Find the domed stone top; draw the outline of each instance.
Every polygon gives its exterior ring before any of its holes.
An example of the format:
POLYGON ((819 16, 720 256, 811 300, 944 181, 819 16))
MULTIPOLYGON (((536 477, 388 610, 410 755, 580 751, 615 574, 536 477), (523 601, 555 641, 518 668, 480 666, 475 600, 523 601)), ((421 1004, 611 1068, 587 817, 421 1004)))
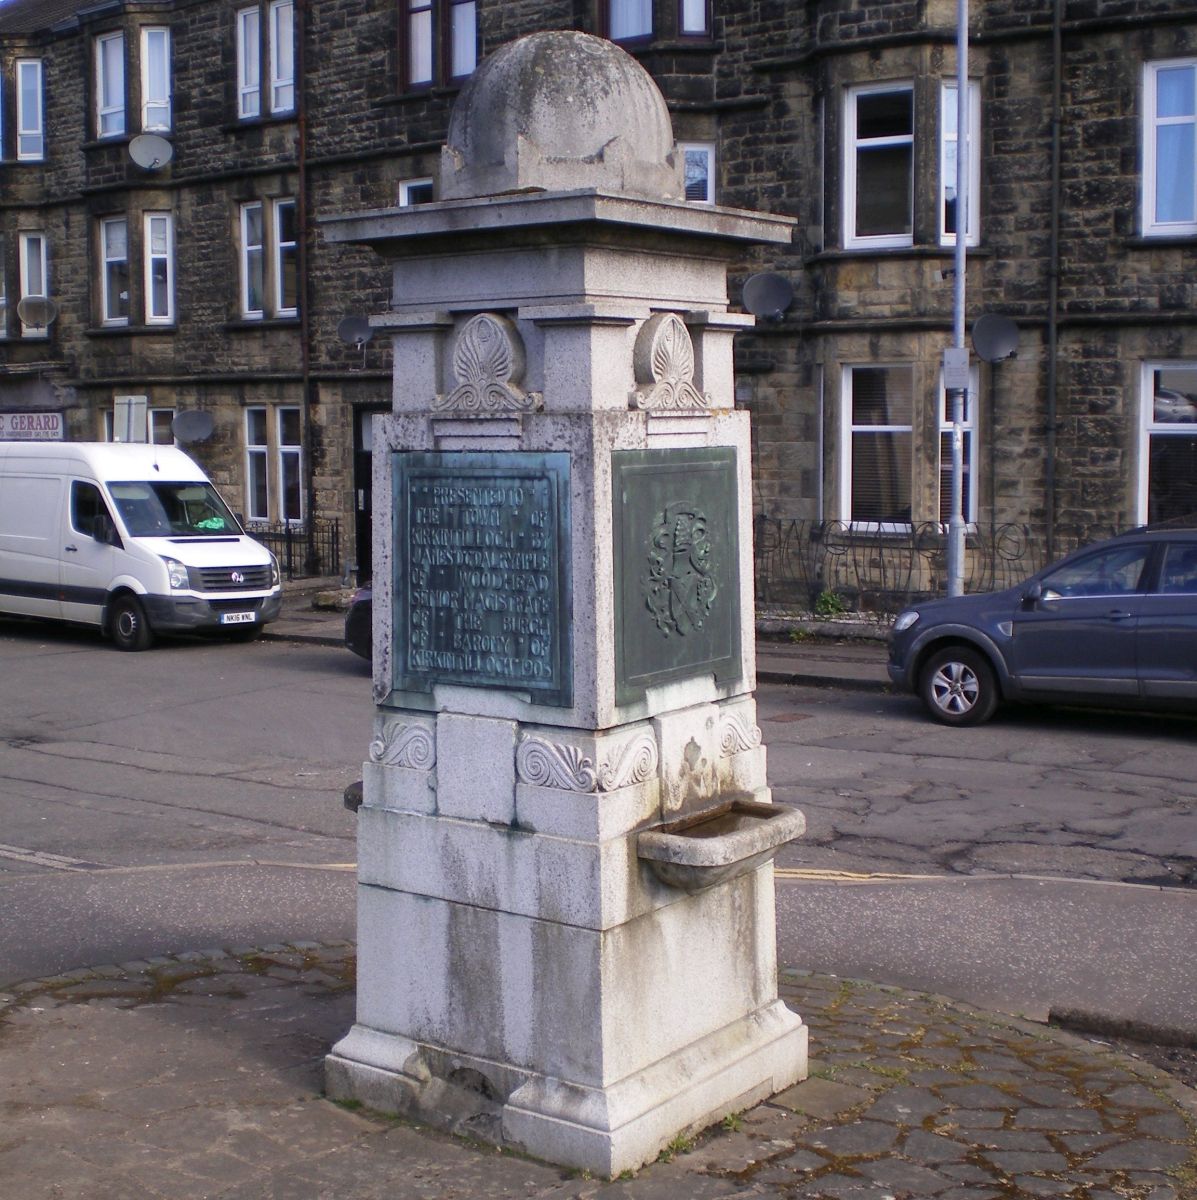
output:
POLYGON ((605 39, 571 30, 534 33, 503 46, 480 65, 454 104, 442 158, 440 199, 460 199, 527 190, 593 189, 656 199, 681 199, 684 193, 681 168, 666 102, 649 74, 625 51, 605 39))

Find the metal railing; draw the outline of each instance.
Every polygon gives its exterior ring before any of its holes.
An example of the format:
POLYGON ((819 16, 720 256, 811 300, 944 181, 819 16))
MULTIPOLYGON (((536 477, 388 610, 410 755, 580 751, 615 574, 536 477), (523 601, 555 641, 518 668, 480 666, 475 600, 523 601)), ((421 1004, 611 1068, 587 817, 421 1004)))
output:
MULTIPOLYGON (((787 608, 803 612, 859 612, 884 622, 915 599, 947 594, 947 527, 933 522, 894 530, 843 523, 760 516, 755 519, 755 580, 757 605, 787 608)), ((1115 534, 1116 528, 1057 530, 1050 556, 1045 534, 1027 525, 1010 523, 994 526, 976 526, 967 533, 964 566, 964 591, 971 594, 1014 586, 1052 560, 1089 541, 1115 534)))
POLYGON ((301 525, 286 523, 270 524, 258 522, 248 522, 245 527, 249 535, 269 548, 278 558, 285 579, 328 577, 342 574, 339 521, 334 518, 313 520, 301 525))

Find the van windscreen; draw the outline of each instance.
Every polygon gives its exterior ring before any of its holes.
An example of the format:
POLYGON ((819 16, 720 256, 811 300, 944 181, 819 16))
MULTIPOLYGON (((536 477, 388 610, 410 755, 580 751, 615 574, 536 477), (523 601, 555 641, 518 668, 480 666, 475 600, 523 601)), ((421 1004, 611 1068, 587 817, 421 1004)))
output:
POLYGON ((108 483, 108 489, 129 534, 133 536, 193 536, 236 535, 242 532, 237 522, 211 484, 206 482, 129 481, 108 483))

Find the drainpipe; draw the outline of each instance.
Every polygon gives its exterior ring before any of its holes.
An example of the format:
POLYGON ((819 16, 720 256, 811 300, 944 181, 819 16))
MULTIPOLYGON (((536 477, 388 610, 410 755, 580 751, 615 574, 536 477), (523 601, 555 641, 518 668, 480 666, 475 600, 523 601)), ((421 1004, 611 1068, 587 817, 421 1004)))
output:
MULTIPOLYGON (((313 424, 311 417, 314 402, 311 372, 311 305, 309 260, 308 166, 306 90, 308 85, 306 70, 306 46, 309 10, 307 0, 295 0, 297 163, 297 290, 301 340, 302 412, 304 428, 307 438, 307 452, 302 457, 305 467, 306 508, 308 535, 308 558, 314 555, 315 489, 315 440, 312 434, 313 424)), ((311 569, 310 561, 304 567, 311 569)))
POLYGON ((1058 365, 1061 191, 1062 83, 1062 40, 1063 0, 1055 0, 1053 10, 1052 55, 1051 162, 1049 262, 1048 272, 1044 503, 1044 515, 1047 556, 1049 560, 1055 556, 1057 411, 1058 365))

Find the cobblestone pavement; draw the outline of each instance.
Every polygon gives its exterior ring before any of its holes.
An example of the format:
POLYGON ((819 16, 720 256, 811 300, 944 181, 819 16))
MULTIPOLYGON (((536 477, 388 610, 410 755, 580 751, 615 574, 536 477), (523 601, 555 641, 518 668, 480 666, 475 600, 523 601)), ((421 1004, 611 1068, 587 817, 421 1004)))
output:
POLYGON ((492 1197, 664 1200, 770 1196, 814 1200, 1197 1200, 1197 1094, 1160 1071, 1091 1042, 924 995, 786 970, 781 992, 812 1026, 812 1078, 694 1139, 680 1141, 635 1177, 603 1181, 325 1101, 320 1096, 322 1055, 353 1020, 353 946, 298 943, 284 946, 205 951, 81 971, 16 986, 0 997, 0 1196, 36 1200, 222 1197, 226 1200, 452 1200, 492 1197))

